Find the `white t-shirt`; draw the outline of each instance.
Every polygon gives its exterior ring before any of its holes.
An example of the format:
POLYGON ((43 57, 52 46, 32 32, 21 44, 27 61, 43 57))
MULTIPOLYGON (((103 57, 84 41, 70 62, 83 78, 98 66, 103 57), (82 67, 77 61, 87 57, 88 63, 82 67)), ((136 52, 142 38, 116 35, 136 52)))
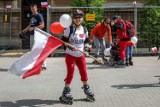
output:
MULTIPOLYGON (((69 40, 69 44, 73 45, 74 46, 80 50, 83 51, 84 47, 84 42, 86 38, 88 35, 88 30, 85 34, 84 28, 81 26, 80 28, 76 28, 76 32, 74 26, 73 28, 73 33, 70 35, 69 40)), ((66 49, 66 53, 73 56, 78 57, 84 56, 82 55, 84 54, 79 51, 72 51, 71 49, 67 48, 66 49)), ((67 38, 69 36, 70 32, 70 27, 68 28, 66 28, 65 32, 64 30, 64 34, 67 38)))

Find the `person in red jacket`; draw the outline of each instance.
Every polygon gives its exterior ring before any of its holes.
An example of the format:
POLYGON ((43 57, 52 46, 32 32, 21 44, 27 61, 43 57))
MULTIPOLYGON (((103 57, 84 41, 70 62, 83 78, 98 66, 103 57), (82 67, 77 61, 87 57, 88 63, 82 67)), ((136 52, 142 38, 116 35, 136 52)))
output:
MULTIPOLYGON (((94 44, 96 48, 95 47, 94 57, 97 58, 99 54, 100 49, 101 49, 102 59, 104 62, 105 60, 104 55, 104 51, 106 48, 105 41, 105 37, 107 34, 108 41, 111 46, 112 42, 112 37, 111 33, 110 20, 107 16, 103 21, 97 24, 96 25, 92 30, 90 35, 90 39, 91 43, 92 43, 94 39, 94 44)), ((96 63, 96 61, 93 61, 93 63, 96 63)))
POLYGON ((125 65, 124 61, 125 59, 125 53, 127 45, 129 41, 129 39, 126 33, 126 26, 124 20, 119 16, 114 16, 113 18, 113 22, 111 22, 111 25, 114 25, 116 29, 117 34, 117 38, 116 38, 118 42, 119 40, 120 46, 120 61, 117 63, 120 65, 125 65))

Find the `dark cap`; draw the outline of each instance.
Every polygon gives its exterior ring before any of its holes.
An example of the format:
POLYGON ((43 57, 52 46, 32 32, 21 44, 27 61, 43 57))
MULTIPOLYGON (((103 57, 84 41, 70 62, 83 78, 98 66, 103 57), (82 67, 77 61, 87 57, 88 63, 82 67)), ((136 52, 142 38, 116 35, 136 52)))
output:
POLYGON ((105 23, 110 23, 111 22, 109 18, 107 17, 105 17, 104 20, 105 23))
POLYGON ((112 20, 119 19, 121 17, 116 15, 115 15, 112 20))

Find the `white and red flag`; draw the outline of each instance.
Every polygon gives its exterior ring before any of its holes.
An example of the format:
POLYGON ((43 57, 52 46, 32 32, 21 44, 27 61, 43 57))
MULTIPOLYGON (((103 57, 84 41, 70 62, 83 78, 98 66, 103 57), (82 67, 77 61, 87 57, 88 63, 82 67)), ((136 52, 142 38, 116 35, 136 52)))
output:
POLYGON ((31 51, 27 53, 20 57, 17 61, 12 64, 9 70, 9 72, 19 76, 24 79, 28 77, 33 75, 37 75, 41 73, 42 67, 42 65, 45 60, 50 54, 64 43, 63 41, 37 28, 35 28, 34 37, 34 44, 31 51))
POLYGON ((12 10, 12 6, 11 5, 7 5, 6 8, 6 10, 10 10, 8 11, 12 10))
POLYGON ((46 8, 48 6, 48 2, 41 2, 41 6, 42 8, 46 8))

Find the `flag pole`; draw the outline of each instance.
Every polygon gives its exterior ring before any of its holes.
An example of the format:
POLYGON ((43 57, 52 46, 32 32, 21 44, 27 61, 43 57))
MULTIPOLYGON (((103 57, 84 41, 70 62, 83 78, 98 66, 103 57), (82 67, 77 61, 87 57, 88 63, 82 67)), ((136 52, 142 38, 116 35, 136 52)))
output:
MULTIPOLYGON (((91 55, 87 54, 89 55, 86 55, 86 53, 76 48, 76 49, 87 56, 95 60, 101 64, 103 64, 105 63, 101 61, 91 55)), ((74 48, 76 47, 68 43, 63 41, 64 44, 72 48, 74 48)), ((37 30, 43 33, 49 34, 48 35, 49 37, 50 34, 46 32, 39 29, 40 28, 35 28, 35 30, 37 30)), ((59 39, 58 37, 57 39, 59 39)))
MULTIPOLYGON (((85 52, 76 48, 76 49, 82 53, 91 58, 95 60, 101 64, 103 64, 105 63, 101 61, 91 55, 87 54, 87 55, 86 54, 85 52)), ((74 48, 76 47, 68 43, 64 42, 64 44, 72 48, 74 48)))

